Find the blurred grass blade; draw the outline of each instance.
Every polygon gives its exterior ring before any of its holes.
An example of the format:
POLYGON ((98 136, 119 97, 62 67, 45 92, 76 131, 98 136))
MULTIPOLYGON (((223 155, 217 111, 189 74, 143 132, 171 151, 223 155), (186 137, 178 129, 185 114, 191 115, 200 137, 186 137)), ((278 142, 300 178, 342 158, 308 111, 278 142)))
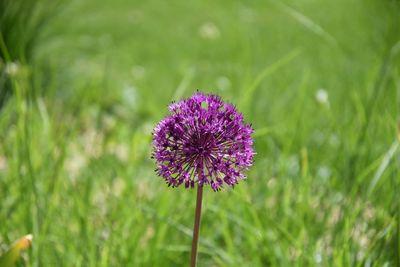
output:
POLYGON ((194 68, 189 68, 185 73, 183 78, 176 90, 172 99, 174 101, 179 100, 183 95, 185 91, 188 87, 193 79, 195 74, 195 72, 194 68))
POLYGON ((399 142, 396 140, 391 146, 384 156, 382 161, 373 178, 369 186, 368 191, 368 195, 371 194, 374 189, 382 176, 384 172, 387 168, 391 160, 395 154, 399 146, 399 142))
POLYGON ((32 235, 30 234, 23 237, 14 243, 4 254, 0 256, 0 267, 13 267, 19 258, 22 251, 26 249, 31 245, 32 241, 32 235))
POLYGON ((276 62, 271 65, 266 66, 256 78, 252 84, 246 88, 241 101, 238 106, 242 109, 247 108, 253 96, 254 92, 262 81, 269 75, 270 75, 276 71, 290 62, 300 54, 300 49, 294 49, 276 62))
POLYGON ((323 38, 329 44, 334 46, 338 46, 337 40, 330 34, 326 31, 319 25, 311 19, 305 15, 296 10, 280 1, 273 1, 274 4, 284 12, 288 14, 290 16, 297 21, 307 29, 317 35, 323 38))

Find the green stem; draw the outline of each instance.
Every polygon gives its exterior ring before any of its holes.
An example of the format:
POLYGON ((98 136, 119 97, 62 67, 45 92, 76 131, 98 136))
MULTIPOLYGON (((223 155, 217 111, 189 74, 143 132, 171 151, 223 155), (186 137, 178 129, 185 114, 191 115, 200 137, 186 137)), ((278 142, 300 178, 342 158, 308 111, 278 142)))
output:
POLYGON ((191 256, 191 262, 190 266, 192 267, 196 267, 197 254, 198 242, 200 226, 201 215, 202 203, 203 186, 198 185, 197 190, 197 195, 196 206, 195 217, 193 233, 192 245, 191 256))

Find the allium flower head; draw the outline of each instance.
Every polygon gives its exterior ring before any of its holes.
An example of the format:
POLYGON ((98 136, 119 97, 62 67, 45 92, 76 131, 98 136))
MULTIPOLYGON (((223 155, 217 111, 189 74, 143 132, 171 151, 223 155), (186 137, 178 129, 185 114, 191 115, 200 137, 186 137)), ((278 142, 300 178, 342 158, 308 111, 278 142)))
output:
POLYGON ((223 102, 220 97, 213 95, 208 95, 198 92, 191 97, 176 103, 172 103, 169 107, 171 114, 163 119, 155 128, 153 134, 154 149, 153 154, 157 164, 157 173, 164 178, 169 186, 176 187, 182 184, 187 188, 194 187, 196 183, 200 186, 209 184, 214 191, 220 190, 225 184, 233 187, 241 179, 245 178, 243 172, 251 166, 253 161, 253 141, 251 135, 253 131, 251 125, 244 123, 242 114, 238 112, 234 106, 223 102))

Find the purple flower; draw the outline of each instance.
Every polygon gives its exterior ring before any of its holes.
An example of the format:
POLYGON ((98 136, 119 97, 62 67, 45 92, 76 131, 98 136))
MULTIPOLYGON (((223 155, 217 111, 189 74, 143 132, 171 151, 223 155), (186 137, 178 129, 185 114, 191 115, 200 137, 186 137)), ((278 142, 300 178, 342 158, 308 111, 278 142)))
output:
POLYGON ((182 184, 187 188, 194 187, 196 183, 201 186, 209 183, 214 191, 220 190, 226 184, 233 187, 241 179, 245 178, 243 172, 251 166, 253 161, 253 141, 251 135, 253 131, 251 125, 244 123, 242 114, 238 112, 234 106, 223 102, 220 97, 213 95, 206 95, 197 91, 192 97, 170 105, 169 108, 171 115, 164 118, 155 128, 153 134, 154 151, 152 156, 156 161, 158 174, 164 178, 169 186, 176 187, 182 184))

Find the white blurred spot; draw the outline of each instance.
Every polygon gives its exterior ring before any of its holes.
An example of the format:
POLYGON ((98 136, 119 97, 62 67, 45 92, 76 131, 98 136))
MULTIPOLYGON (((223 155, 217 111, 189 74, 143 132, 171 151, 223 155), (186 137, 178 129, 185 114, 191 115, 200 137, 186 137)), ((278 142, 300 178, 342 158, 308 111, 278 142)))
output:
POLYGON ((320 252, 317 252, 315 255, 315 262, 317 263, 321 263, 322 261, 322 256, 320 252))
POLYGON ((217 86, 217 89, 223 91, 230 89, 231 85, 231 81, 226 77, 225 76, 221 76, 219 77, 218 77, 216 82, 217 86))
POLYGON ((220 37, 220 32, 218 28, 215 24, 210 22, 205 22, 199 29, 199 34, 202 38, 212 40, 214 40, 220 37))
POLYGON ((80 173, 82 169, 86 166, 87 162, 87 160, 82 153, 76 152, 72 154, 71 157, 67 158, 65 162, 65 168, 68 173, 70 176, 71 180, 75 180, 80 173))
POLYGON ((363 212, 362 217, 363 215, 364 220, 369 222, 373 220, 376 216, 376 210, 372 207, 366 207, 363 212))
POLYGON ((318 89, 315 95, 316 101, 321 104, 329 106, 329 97, 328 92, 324 89, 318 89))
POLYGON ((103 140, 104 138, 103 133, 97 131, 95 128, 91 127, 92 128, 89 128, 83 133, 82 138, 82 142, 85 154, 94 157, 99 157, 101 153, 102 146, 103 140))
POLYGON ((30 241, 34 240, 33 239, 33 235, 31 234, 29 234, 25 236, 25 240, 26 239, 30 241))
POLYGON ((5 67, 5 71, 8 75, 13 76, 17 75, 20 69, 20 65, 18 63, 14 62, 9 62, 11 63, 7 63, 5 67))
POLYGON ((326 166, 319 166, 317 170, 317 176, 321 178, 323 181, 327 181, 331 176, 331 174, 332 174, 330 169, 326 166))
POLYGON ((136 89, 135 87, 131 85, 128 85, 124 87, 122 91, 122 99, 125 104, 131 107, 135 107, 137 102, 137 94, 136 89))
POLYGON ((105 228, 107 229, 103 229, 101 232, 101 238, 104 240, 108 240, 110 236, 110 234, 111 234, 109 229, 105 228))

